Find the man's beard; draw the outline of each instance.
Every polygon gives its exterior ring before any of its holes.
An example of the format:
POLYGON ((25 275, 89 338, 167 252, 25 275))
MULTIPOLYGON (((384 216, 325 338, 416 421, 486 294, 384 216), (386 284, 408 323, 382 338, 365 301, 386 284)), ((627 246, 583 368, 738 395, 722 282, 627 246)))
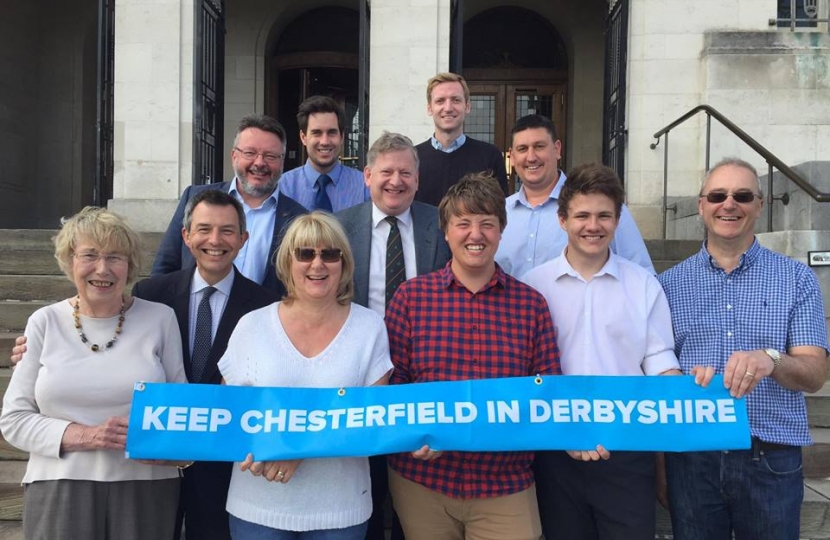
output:
POLYGON ((268 165, 260 166, 252 165, 243 171, 239 169, 235 170, 236 175, 241 185, 242 190, 245 194, 257 197, 265 197, 270 195, 276 190, 281 174, 281 170, 273 171, 268 165), (251 184, 247 181, 245 172, 249 172, 256 174, 265 174, 269 176, 268 182, 260 186, 251 184))

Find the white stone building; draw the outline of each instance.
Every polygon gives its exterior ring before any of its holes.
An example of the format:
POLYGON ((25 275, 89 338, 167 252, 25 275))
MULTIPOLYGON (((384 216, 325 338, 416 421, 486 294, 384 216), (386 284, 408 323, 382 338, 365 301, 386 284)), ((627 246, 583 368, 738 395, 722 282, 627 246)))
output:
MULTIPOLYGON (((307 95, 325 92, 344 102, 353 123, 343 160, 356 166, 362 158, 360 140, 371 142, 383 129, 401 131, 420 143, 432 133, 431 119, 426 113, 425 82, 438 71, 459 70, 472 85, 474 106, 466 131, 508 150, 510 124, 530 110, 552 116, 565 146, 564 168, 586 161, 613 161, 623 177, 629 203, 645 238, 662 236, 664 140, 652 150, 653 134, 700 103, 713 106, 788 165, 817 169, 830 147, 830 38, 826 21, 792 29, 770 26, 770 19, 789 16, 790 0, 310 0, 36 0, 5 2, 0 30, 0 228, 56 228, 60 216, 73 213, 86 204, 110 204, 144 230, 163 230, 181 191, 193 182, 219 181, 230 177, 229 150, 237 119, 253 111, 273 115, 289 130, 288 168, 303 162, 294 116, 297 104, 307 95), (223 158, 220 168, 211 151, 223 158), (204 21, 216 17, 215 29, 204 21)), ((671 132, 667 179, 669 201, 696 193, 706 161, 706 116, 700 113, 671 132)), ((790 191, 799 212, 775 202, 777 229, 791 229, 807 207, 809 229, 830 229, 828 212, 797 193, 801 191, 782 181, 776 191, 790 191)), ((713 120, 710 160, 737 153, 767 171, 766 161, 713 120)), ((827 0, 797 0, 797 16, 827 18, 827 0)), ((819 191, 828 191, 827 175, 810 179, 819 191)), ((672 224, 669 232, 682 237, 687 226, 672 224)), ((668 218, 683 213, 683 200, 668 218)))

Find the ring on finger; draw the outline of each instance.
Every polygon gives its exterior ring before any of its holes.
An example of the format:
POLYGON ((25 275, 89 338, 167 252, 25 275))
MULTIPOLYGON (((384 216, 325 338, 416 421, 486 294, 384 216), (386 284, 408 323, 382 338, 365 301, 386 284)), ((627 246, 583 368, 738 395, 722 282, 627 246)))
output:
POLYGON ((285 472, 281 470, 278 470, 277 475, 277 477, 281 480, 285 478, 285 472))
POLYGON ((753 378, 754 378, 755 373, 753 372, 749 372, 747 371, 744 376, 746 377, 753 378))

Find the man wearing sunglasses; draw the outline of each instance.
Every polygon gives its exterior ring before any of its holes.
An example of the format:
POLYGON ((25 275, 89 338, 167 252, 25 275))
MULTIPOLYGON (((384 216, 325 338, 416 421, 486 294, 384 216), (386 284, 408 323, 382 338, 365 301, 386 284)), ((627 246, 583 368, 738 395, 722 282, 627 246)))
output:
POLYGON ((673 528, 677 540, 726 538, 734 532, 736 540, 767 538, 798 540, 803 489, 801 446, 812 444, 803 392, 816 392, 824 385, 828 372, 826 327, 821 293, 815 274, 803 264, 763 248, 755 237, 754 227, 764 204, 756 169, 746 162, 732 157, 717 164, 707 175, 699 199, 699 212, 708 236, 700 252, 659 276, 670 304, 676 352, 684 373, 693 372, 693 366, 713 367, 732 396, 746 399, 752 440, 750 450, 666 454, 666 469, 673 528))
POLYGON ((311 96, 301 103, 297 116, 301 142, 305 148, 308 158, 304 165, 285 173, 280 182, 280 192, 297 201, 309 210, 320 210, 330 212, 336 212, 363 202, 369 200, 369 195, 363 181, 361 171, 342 165, 338 159, 343 146, 346 121, 346 114, 342 106, 329 96, 311 96))
MULTIPOLYGON (((371 201, 345 210, 337 214, 349 239, 355 261, 354 284, 355 293, 354 301, 384 316, 387 305, 398 287, 404 280, 442 268, 450 258, 449 248, 439 225, 437 207, 413 200, 419 184, 418 155, 410 139, 402 134, 384 132, 368 151, 364 178, 371 195, 371 201)), ((385 538, 383 509, 388 490, 386 456, 374 456, 370 458, 374 511, 369 523, 367 540, 381 540, 385 538)), ((392 540, 399 540, 403 538, 399 523, 393 519, 392 540)))
POLYGON ((259 115, 248 115, 241 120, 234 140, 231 157, 235 178, 227 182, 186 187, 159 247, 152 269, 152 276, 174 272, 194 264, 194 258, 183 241, 181 233, 185 207, 189 199, 206 190, 220 190, 231 194, 242 204, 247 222, 249 238, 234 259, 234 264, 245 277, 274 291, 280 296, 285 292, 284 286, 277 278, 273 262, 273 254, 279 246, 282 232, 293 218, 307 211, 304 207, 288 196, 278 193, 277 188, 282 172, 286 135, 282 125, 271 117, 259 115))

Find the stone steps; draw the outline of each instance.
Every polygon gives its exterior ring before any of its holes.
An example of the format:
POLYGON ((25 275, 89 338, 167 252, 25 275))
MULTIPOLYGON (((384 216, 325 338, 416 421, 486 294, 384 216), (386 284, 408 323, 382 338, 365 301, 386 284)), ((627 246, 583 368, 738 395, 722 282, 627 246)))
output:
POLYGON ((698 252, 701 248, 701 241, 697 240, 646 240, 645 242, 656 271, 660 273, 698 252))
POLYGON ((24 540, 22 525, 22 522, 18 521, 0 521, 0 540, 24 540))

